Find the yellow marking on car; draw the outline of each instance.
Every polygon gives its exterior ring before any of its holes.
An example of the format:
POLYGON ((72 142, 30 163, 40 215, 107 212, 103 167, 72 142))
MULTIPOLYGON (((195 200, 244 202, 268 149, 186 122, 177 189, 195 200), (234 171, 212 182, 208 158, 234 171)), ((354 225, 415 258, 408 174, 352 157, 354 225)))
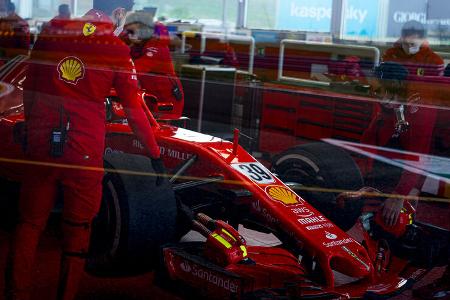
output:
POLYGON ((223 229, 222 230, 223 234, 224 233, 232 239, 232 240, 237 241, 235 237, 230 234, 227 230, 223 229))
POLYGON ((243 253, 243 257, 247 257, 248 255, 246 247, 243 245, 241 245, 240 248, 241 249, 243 253))
POLYGON ((212 234, 212 237, 216 239, 218 241, 228 249, 232 248, 232 245, 221 236, 215 233, 216 234, 212 234))

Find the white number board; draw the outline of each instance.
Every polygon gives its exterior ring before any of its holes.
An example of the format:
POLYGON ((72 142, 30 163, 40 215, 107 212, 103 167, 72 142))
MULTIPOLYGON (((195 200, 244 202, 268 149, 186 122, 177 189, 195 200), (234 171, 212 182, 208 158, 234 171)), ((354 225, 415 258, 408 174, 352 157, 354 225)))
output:
POLYGON ((253 181, 259 184, 270 184, 275 182, 275 178, 274 177, 261 163, 257 162, 253 162, 251 163, 233 164, 232 166, 233 168, 253 181))

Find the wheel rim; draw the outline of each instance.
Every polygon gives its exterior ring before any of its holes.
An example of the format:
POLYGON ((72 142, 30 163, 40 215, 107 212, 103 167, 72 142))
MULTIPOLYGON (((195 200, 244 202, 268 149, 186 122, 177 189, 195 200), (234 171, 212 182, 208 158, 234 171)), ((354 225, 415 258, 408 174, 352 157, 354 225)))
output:
POLYGON ((110 175, 106 174, 103 183, 103 195, 100 210, 94 221, 93 231, 91 241, 91 251, 94 257, 104 256, 113 257, 116 255, 119 246, 121 231, 121 215, 119 201, 119 195, 110 175))
MULTIPOLYGON (((298 187, 293 189, 303 194, 311 195, 315 191, 312 189, 317 188, 324 187, 326 183, 325 184, 324 178, 320 174, 320 170, 316 172, 319 169, 306 163, 302 159, 301 161, 295 160, 291 168, 286 168, 283 172, 279 173, 280 179, 284 182, 294 183, 298 187)), ((283 166, 293 161, 291 160, 287 160, 280 165, 280 169, 284 169, 283 166)))

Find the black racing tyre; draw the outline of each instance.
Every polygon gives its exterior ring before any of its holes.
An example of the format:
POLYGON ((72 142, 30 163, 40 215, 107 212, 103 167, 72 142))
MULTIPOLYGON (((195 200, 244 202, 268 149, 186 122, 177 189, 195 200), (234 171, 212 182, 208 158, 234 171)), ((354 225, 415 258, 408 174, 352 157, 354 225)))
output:
POLYGON ((363 202, 359 201, 347 202, 344 208, 338 208, 336 204, 336 197, 340 190, 353 191, 358 190, 363 187, 363 180, 359 168, 349 154, 343 150, 327 143, 314 143, 306 144, 294 147, 275 157, 272 164, 273 170, 283 182, 298 184, 306 189, 299 188, 295 190, 306 200, 342 229, 346 231, 354 225, 361 212, 363 202))
POLYGON ((159 249, 161 245, 176 241, 177 233, 177 207, 174 193, 167 179, 161 186, 156 186, 156 177, 151 175, 153 171, 150 159, 145 156, 117 153, 105 156, 105 174, 103 182, 103 196, 100 210, 94 221, 92 230, 90 252, 86 267, 87 271, 91 274, 99 276, 123 276, 141 273, 153 269, 158 263, 159 249), (128 173, 126 171, 142 173, 137 175, 128 173))

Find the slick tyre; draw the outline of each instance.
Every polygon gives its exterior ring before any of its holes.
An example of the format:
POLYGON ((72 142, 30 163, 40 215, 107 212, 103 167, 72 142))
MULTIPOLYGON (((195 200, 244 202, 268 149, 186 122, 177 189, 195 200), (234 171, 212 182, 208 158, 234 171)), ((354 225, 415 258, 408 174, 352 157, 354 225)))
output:
POLYGON ((90 253, 86 268, 89 273, 99 276, 123 276, 141 273, 153 269, 158 263, 159 247, 164 244, 176 241, 177 217, 177 207, 173 190, 166 178, 161 186, 156 186, 156 178, 149 158, 140 155, 122 154, 110 154, 105 157, 105 174, 103 182, 103 195, 101 208, 93 224, 91 239, 90 253))
POLYGON ((346 231, 354 225, 361 212, 362 206, 362 201, 347 202, 344 208, 338 208, 336 204, 336 197, 341 190, 352 191, 359 190, 363 185, 363 180, 358 167, 354 161, 348 153, 337 147, 326 143, 311 143, 298 146, 290 149, 276 157, 273 162, 273 170, 284 183, 290 183, 298 185, 295 191, 342 229, 346 231))

